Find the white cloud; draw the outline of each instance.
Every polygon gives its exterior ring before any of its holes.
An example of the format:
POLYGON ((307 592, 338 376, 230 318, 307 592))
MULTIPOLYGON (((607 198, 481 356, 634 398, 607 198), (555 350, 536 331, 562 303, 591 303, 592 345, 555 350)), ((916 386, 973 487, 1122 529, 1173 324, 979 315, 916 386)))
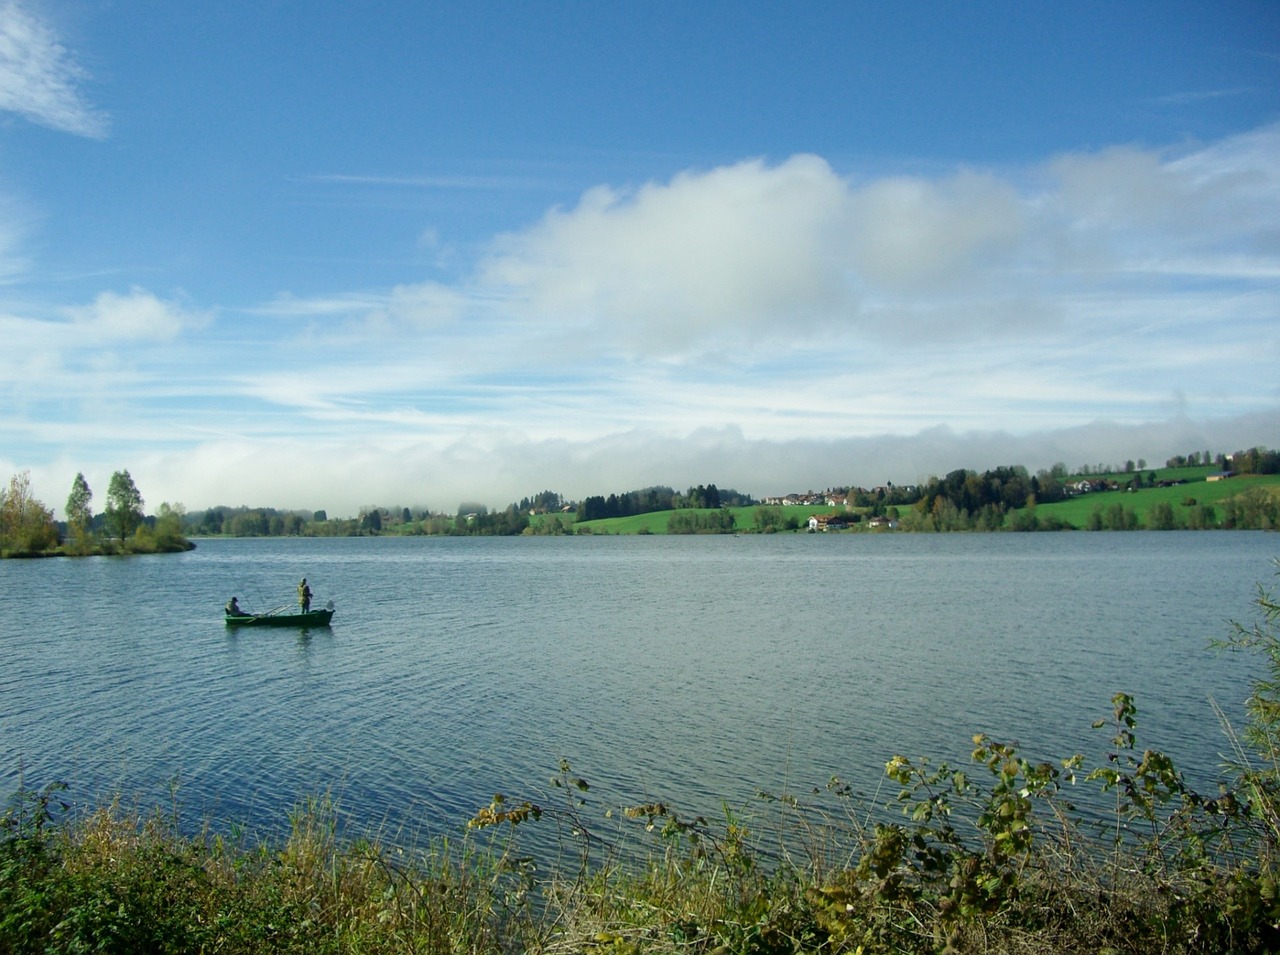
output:
POLYGON ((585 442, 565 439, 527 440, 510 431, 488 437, 408 442, 352 438, 336 443, 294 438, 208 440, 181 451, 123 452, 120 447, 89 458, 82 453, 37 467, 0 460, 0 474, 30 467, 35 495, 55 508, 65 497, 77 470, 84 472, 92 488, 105 487, 112 470, 129 466, 150 507, 178 501, 194 509, 222 504, 327 510, 331 516, 354 516, 366 505, 425 507, 451 512, 463 501, 478 501, 498 508, 547 487, 572 498, 663 484, 681 489, 710 482, 760 496, 839 485, 909 484, 962 467, 978 471, 1019 463, 1034 472, 1061 461, 1073 467, 1145 458, 1155 467, 1171 454, 1202 450, 1229 452, 1257 445, 1280 446, 1280 406, 1246 415, 1193 419, 1177 411, 1178 397, 1170 394, 1164 416, 1130 423, 1095 420, 1018 435, 1002 429, 964 429, 940 425, 854 437, 754 439, 730 424, 669 434, 645 430, 617 431, 585 442))
MULTIPOLYGON (((628 194, 604 186, 587 192, 573 211, 553 210, 534 229, 502 238, 483 270, 482 281, 522 296, 540 319, 571 331, 588 330, 601 344, 616 343, 637 354, 678 354, 720 337, 776 337, 784 327, 794 335, 840 306, 848 292, 836 257, 840 208, 845 204, 845 187, 821 158, 799 155, 773 168, 755 160, 703 173, 683 173, 666 185, 650 184, 628 194)), ((594 348, 598 341, 588 338, 583 343, 594 348)))
POLYGON ((348 316, 365 313, 384 306, 386 296, 367 293, 350 293, 324 297, 302 298, 283 292, 270 302, 250 310, 251 314, 285 318, 319 318, 331 316, 348 316))
POLYGON ((874 289, 903 294, 935 291, 940 287, 964 286, 1011 250, 1027 228, 1025 205, 1012 187, 989 175, 963 172, 953 177, 933 182, 920 179, 892 178, 870 184, 851 194, 849 213, 853 245, 852 266, 861 281, 874 289))
POLYGON ((436 283, 429 282, 410 285, 401 285, 394 288, 381 308, 374 310, 369 317, 376 322, 385 326, 419 331, 449 326, 458 321, 467 309, 468 299, 464 292, 436 283))
POLYGON ((1224 270, 1213 263, 1244 260, 1262 253, 1273 258, 1280 252, 1280 238, 1275 227, 1280 198, 1280 125, 1273 125, 1208 146, 1182 150, 1179 154, 1125 147, 1059 157, 1045 166, 1053 191, 1046 205, 1048 223, 1056 222, 1063 240, 1055 248, 1072 250, 1073 260, 1104 271, 1121 271, 1136 264, 1164 263, 1162 271, 1171 271, 1179 261, 1191 263, 1191 274, 1224 270))
POLYGON ((479 285, 506 296, 505 308, 543 334, 558 333, 599 355, 691 359, 729 350, 739 353, 778 347, 854 347, 854 342, 1054 334, 1066 324, 1082 332, 1085 315, 1072 304, 1083 296, 1106 295, 1122 314, 1127 300, 1155 288, 1176 289, 1197 278, 1267 280, 1280 263, 1280 125, 1204 147, 1172 153, 1128 147, 1060 156, 1018 175, 964 170, 931 179, 899 177, 859 182, 839 176, 817 156, 797 156, 773 166, 757 160, 704 172, 689 172, 630 191, 597 186, 570 209, 554 209, 532 228, 500 237, 481 267, 479 285))
POLYGON ((210 320, 210 315, 183 308, 175 302, 163 300, 140 288, 134 287, 125 295, 108 291, 100 293, 90 306, 71 307, 65 310, 75 325, 77 340, 99 343, 128 342, 161 343, 175 339, 184 329, 201 326, 210 320))
POLYGON ((1172 169, 1156 153, 1131 147, 1116 147, 1094 154, 1072 154, 1059 157, 1049 163, 1048 169, 1056 178, 1057 200, 1075 230, 1095 235, 1117 229, 1128 231, 1175 221, 1181 213, 1178 205, 1192 192, 1192 183, 1172 169))
MULTIPOLYGON (((211 322, 211 314, 189 308, 180 302, 163 300, 136 286, 129 293, 101 292, 91 304, 61 308, 56 315, 32 314, 22 306, 0 316, 0 342, 21 360, 0 363, 0 401, 13 410, 42 405, 79 409, 79 415, 98 422, 109 408, 159 397, 162 402, 196 387, 202 367, 187 367, 181 349, 184 335, 203 329, 211 322)), ((151 411, 142 404, 123 414, 135 426, 148 419, 151 411)), ((10 429, 24 426, 17 419, 8 422, 10 429)), ((47 422, 52 432, 57 423, 47 422)))
POLYGON ((30 120, 53 129, 94 138, 104 137, 107 132, 107 119, 87 103, 80 94, 78 86, 85 78, 84 72, 61 44, 53 30, 16 0, 1 0, 0 5, 0 108, 23 115, 30 120))
POLYGON ((0 314, 0 341, 4 341, 6 353, 18 359, 0 362, 0 387, 9 386, 15 390, 11 397, 16 400, 20 397, 20 391, 29 387, 56 387, 61 381, 64 369, 61 356, 66 337, 61 323, 42 322, 15 315, 0 314))

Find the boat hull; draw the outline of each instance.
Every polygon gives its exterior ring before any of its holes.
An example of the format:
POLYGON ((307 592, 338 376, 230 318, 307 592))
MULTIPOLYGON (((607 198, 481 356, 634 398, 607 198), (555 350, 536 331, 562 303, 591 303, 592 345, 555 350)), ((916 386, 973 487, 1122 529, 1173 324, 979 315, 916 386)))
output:
POLYGON ((225 615, 225 621, 227 626, 266 626, 287 627, 328 626, 335 611, 325 608, 304 613, 248 615, 225 615))

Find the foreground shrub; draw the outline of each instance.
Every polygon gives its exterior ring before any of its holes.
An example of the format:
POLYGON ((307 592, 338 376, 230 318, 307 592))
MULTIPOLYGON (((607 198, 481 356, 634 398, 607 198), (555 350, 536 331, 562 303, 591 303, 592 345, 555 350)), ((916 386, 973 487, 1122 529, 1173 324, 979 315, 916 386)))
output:
POLYGON ((179 834, 172 820, 158 814, 142 818, 114 804, 76 822, 55 821, 54 791, 18 794, 4 815, 0 865, 0 952, 245 952, 497 952, 525 947, 526 919, 499 896, 506 879, 499 861, 467 850, 455 862, 445 844, 419 855, 361 839, 341 845, 336 837, 336 812, 327 800, 312 800, 290 815, 291 831, 282 844, 234 844, 205 832, 195 838, 179 834))

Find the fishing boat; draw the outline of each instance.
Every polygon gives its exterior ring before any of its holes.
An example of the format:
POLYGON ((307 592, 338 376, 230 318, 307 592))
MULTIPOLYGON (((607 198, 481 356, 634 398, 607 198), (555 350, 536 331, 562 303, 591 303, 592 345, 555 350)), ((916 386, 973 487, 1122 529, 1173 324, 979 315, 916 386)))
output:
POLYGON ((259 614, 242 613, 238 614, 225 613, 225 621, 228 626, 250 626, 317 627, 328 626, 335 612, 333 602, 329 601, 324 608, 302 612, 284 612, 290 608, 284 607, 259 614))

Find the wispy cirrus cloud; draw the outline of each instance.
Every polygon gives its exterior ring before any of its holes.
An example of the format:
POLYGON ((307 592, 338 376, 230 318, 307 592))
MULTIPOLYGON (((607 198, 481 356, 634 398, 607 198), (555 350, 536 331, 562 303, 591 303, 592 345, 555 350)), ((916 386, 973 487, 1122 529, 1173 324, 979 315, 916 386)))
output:
POLYGON ((459 191, 527 191, 560 187, 541 178, 504 175, 415 175, 353 174, 332 173, 328 174, 314 174, 304 177, 306 181, 321 184, 408 189, 459 191))
POLYGON ((0 194, 0 284, 6 283, 16 276, 26 271, 28 267, 28 261, 23 251, 26 234, 26 215, 20 208, 20 204, 12 198, 0 194))
POLYGON ((16 0, 0 0, 0 109, 16 113, 38 124, 57 130, 91 138, 105 138, 109 125, 106 116, 86 101, 79 88, 87 76, 49 25, 16 0))
POLYGON ((1254 94, 1258 92, 1254 87, 1236 87, 1234 88, 1187 91, 1173 93, 1158 97, 1154 101, 1159 104, 1175 106, 1196 105, 1217 100, 1232 98, 1254 94))
POLYGON ((320 298, 300 298, 282 293, 270 302, 248 310, 253 314, 282 319, 325 320, 344 320, 360 328, 390 329, 405 328, 427 328, 449 324, 467 307, 467 297, 463 291, 436 282, 424 282, 397 286, 386 292, 341 294, 320 298))

